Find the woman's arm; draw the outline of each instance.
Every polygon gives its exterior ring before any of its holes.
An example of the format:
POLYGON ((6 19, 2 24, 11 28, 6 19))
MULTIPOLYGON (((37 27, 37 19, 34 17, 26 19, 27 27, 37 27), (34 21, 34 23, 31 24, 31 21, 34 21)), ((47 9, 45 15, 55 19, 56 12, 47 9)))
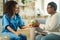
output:
POLYGON ((26 25, 22 27, 23 29, 28 28, 30 28, 29 25, 27 27, 26 25))
POLYGON ((10 26, 7 26, 7 29, 11 32, 15 34, 17 37, 19 35, 18 32, 14 31, 10 26))
POLYGON ((57 20, 59 20, 59 16, 57 15, 53 15, 55 16, 51 17, 50 21, 49 19, 48 21, 46 25, 45 24, 45 29, 51 31, 51 30, 55 30, 57 27, 59 21, 57 20))
MULTIPOLYGON (((2 27, 6 30, 8 30, 13 33, 17 35, 18 37, 18 32, 14 31, 10 26, 9 20, 7 15, 5 13, 2 18, 2 27)), ((3 30, 3 29, 2 28, 2 30, 3 30)))

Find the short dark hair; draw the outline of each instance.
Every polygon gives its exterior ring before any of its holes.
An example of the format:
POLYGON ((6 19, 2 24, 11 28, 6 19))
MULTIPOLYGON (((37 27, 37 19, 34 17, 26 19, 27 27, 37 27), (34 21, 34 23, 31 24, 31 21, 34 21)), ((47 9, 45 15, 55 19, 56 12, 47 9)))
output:
POLYGON ((9 15, 10 17, 14 14, 14 10, 17 3, 16 1, 7 1, 4 5, 4 9, 3 7, 4 13, 2 14, 6 14, 5 13, 9 15))
POLYGON ((58 10, 57 9, 57 4, 55 2, 51 2, 47 4, 54 8, 54 11, 58 10))

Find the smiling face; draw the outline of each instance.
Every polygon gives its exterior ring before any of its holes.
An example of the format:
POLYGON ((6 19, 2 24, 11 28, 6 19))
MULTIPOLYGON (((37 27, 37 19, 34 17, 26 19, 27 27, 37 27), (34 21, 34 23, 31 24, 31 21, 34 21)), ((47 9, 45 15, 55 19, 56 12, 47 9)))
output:
POLYGON ((54 8, 53 7, 52 8, 50 4, 49 6, 48 4, 47 9, 48 14, 50 14, 54 12, 54 8))
POLYGON ((16 4, 15 9, 15 13, 18 14, 19 12, 19 8, 18 4, 16 4))

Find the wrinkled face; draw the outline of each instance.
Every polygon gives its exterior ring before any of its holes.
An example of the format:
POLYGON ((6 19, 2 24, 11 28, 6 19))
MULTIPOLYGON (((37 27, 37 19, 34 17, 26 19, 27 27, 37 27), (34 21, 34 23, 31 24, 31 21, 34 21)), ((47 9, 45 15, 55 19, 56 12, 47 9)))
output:
POLYGON ((15 7, 15 12, 16 14, 19 13, 19 7, 17 3, 15 7))
POLYGON ((52 14, 50 13, 54 12, 54 8, 53 7, 52 8, 50 4, 49 6, 48 4, 47 9, 48 14, 52 14))

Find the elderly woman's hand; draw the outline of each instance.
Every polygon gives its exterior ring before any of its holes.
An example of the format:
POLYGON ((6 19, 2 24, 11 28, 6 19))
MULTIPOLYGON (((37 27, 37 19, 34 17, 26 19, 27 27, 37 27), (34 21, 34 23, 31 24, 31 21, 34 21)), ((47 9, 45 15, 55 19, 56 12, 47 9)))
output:
POLYGON ((35 19, 35 24, 31 25, 34 27, 39 27, 40 23, 36 20, 35 19))
POLYGON ((30 23, 29 26, 29 27, 33 28, 31 27, 39 27, 40 24, 36 19, 35 22, 30 23))

